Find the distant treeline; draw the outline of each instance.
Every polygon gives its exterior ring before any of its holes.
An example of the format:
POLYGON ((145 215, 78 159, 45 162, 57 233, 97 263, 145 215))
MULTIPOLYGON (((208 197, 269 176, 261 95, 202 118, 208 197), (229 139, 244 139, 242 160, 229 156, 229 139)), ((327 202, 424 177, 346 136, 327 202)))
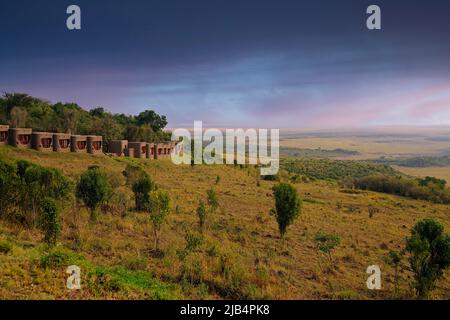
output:
POLYGON ((398 195, 420 200, 425 200, 437 203, 450 204, 450 189, 446 187, 446 181, 432 177, 420 178, 413 178, 402 176, 391 176, 378 174, 359 178, 353 179, 353 185, 355 188, 398 195))
POLYGON ((312 179, 334 180, 339 181, 348 177, 355 178, 364 177, 375 173, 391 175, 399 174, 398 172, 389 166, 380 164, 374 164, 362 161, 343 160, 319 159, 302 158, 298 159, 285 159, 281 161, 281 167, 291 174, 295 174, 312 179))
POLYGON ((376 163, 391 165, 396 165, 406 167, 414 167, 418 168, 429 167, 444 167, 450 165, 450 156, 431 157, 427 156, 423 156, 421 157, 416 157, 397 159, 380 158, 374 160, 370 160, 371 162, 376 163))
POLYGON ((348 150, 339 148, 331 150, 323 149, 319 148, 315 149, 303 148, 280 147, 280 153, 282 156, 293 157, 299 157, 322 158, 331 158, 347 156, 355 155, 359 155, 359 151, 348 150))
POLYGON ((5 93, 0 98, 0 124, 8 124, 13 127, 29 127, 36 131, 41 131, 58 132, 76 134, 90 134, 103 136, 106 143, 110 140, 119 139, 125 139, 131 141, 157 142, 166 140, 170 140, 170 134, 163 130, 167 124, 167 120, 164 115, 160 115, 152 110, 147 110, 142 112, 138 115, 115 114, 108 112, 103 107, 97 107, 89 111, 85 110, 76 103, 63 103, 59 102, 55 104, 49 102, 26 94, 18 93, 5 93))

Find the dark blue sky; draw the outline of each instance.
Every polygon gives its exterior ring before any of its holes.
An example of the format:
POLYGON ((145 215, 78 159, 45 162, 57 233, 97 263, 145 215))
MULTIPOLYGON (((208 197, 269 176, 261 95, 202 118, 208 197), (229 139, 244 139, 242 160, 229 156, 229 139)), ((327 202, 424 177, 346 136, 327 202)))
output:
POLYGON ((192 125, 193 120, 203 120, 207 126, 292 127, 317 127, 391 125, 423 125, 450 124, 450 0, 418 1, 393 0, 385 1, 345 0, 286 1, 240 0, 163 0, 159 1, 65 0, 16 1, 0 0, 0 90, 29 93, 53 101, 76 102, 87 108, 102 106, 114 112, 135 113, 150 108, 168 116, 170 127, 192 125), (366 9, 369 4, 378 4, 382 10, 382 31, 370 31, 365 28, 366 9), (80 5, 82 12, 82 31, 69 31, 66 27, 66 8, 71 4, 80 5))

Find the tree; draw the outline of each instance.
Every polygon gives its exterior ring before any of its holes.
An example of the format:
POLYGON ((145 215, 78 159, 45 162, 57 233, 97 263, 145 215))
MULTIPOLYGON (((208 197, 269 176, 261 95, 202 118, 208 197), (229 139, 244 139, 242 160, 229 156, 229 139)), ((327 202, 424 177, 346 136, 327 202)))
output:
POLYGON ((212 189, 207 190, 207 202, 210 207, 212 213, 214 214, 217 209, 219 208, 219 204, 217 194, 214 189, 210 188, 212 189))
POLYGON ((273 187, 273 192, 275 199, 275 208, 274 212, 279 226, 280 237, 284 238, 287 228, 297 218, 300 213, 301 207, 301 201, 295 188, 291 185, 287 183, 279 183, 273 187))
POLYGON ((102 107, 98 107, 91 109, 89 112, 90 115, 94 117, 98 117, 100 118, 104 116, 106 112, 104 108, 102 107))
POLYGON ((142 112, 136 117, 137 124, 140 125, 149 125, 154 132, 159 131, 163 129, 167 124, 167 120, 165 115, 161 116, 152 110, 146 110, 142 112))
POLYGON ((42 215, 41 228, 45 233, 44 242, 51 246, 56 246, 57 238, 60 232, 59 211, 57 206, 55 202, 52 198, 47 197, 42 203, 42 215))
POLYGON ((80 122, 81 112, 82 114, 82 109, 78 105, 74 104, 66 104, 58 103, 53 106, 56 120, 55 122, 57 131, 62 132, 66 132, 70 134, 74 134, 77 133, 77 127, 80 122))
POLYGON ((437 281, 443 276, 443 271, 450 266, 450 236, 443 233, 443 226, 439 223, 432 219, 425 219, 418 222, 413 228, 411 232, 411 236, 406 239, 406 251, 411 254, 409 260, 411 268, 414 274, 414 287, 420 298, 427 298, 436 285, 437 281))
POLYGON ((207 213, 204 202, 202 201, 200 201, 199 205, 197 208, 196 212, 199 219, 199 226, 200 232, 203 232, 204 227, 206 220, 207 213))
POLYGON ((92 221, 96 221, 98 214, 98 208, 100 204, 106 201, 112 192, 111 187, 108 181, 107 176, 103 170, 97 167, 91 167, 86 171, 82 174, 78 182, 76 190, 76 194, 77 198, 83 201, 85 205, 89 208, 90 212, 90 216, 92 221))
POLYGON ((155 252, 159 252, 159 245, 161 237, 161 231, 162 227, 166 222, 170 209, 170 198, 168 193, 161 190, 157 190, 150 193, 150 199, 149 212, 151 221, 153 226, 154 236, 154 248, 155 252))
POLYGON ((26 123, 28 116, 28 112, 23 108, 19 107, 15 107, 11 110, 10 115, 11 119, 10 123, 12 127, 23 127, 27 124, 26 123))
POLYGON ((150 197, 149 193, 157 188, 154 183, 149 176, 145 173, 143 176, 133 183, 132 188, 133 193, 134 191, 135 199, 135 206, 136 210, 144 210, 149 206, 150 202, 150 197))

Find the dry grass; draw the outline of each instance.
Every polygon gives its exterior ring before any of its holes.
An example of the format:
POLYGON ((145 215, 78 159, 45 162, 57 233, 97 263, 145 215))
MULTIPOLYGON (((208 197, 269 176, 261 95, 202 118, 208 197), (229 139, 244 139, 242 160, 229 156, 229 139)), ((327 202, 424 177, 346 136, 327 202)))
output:
MULTIPOLYGON (((159 161, 116 159, 100 156, 50 153, 44 154, 32 151, 0 147, 0 156, 17 159, 28 159, 45 166, 57 167, 74 180, 91 164, 101 165, 119 175, 129 161, 140 163, 162 189, 169 191, 173 208, 163 234, 163 256, 158 256, 151 251, 152 239, 151 226, 146 214, 129 211, 125 217, 115 214, 103 214, 96 224, 89 224, 86 210, 70 204, 63 213, 63 231, 60 248, 70 256, 68 260, 82 264, 82 291, 70 293, 65 287, 65 265, 44 269, 39 262, 45 254, 45 249, 39 242, 42 234, 35 230, 24 230, 0 221, 0 241, 12 243, 12 252, 0 254, 0 299, 55 299, 184 298, 348 299, 393 298, 393 270, 382 260, 389 250, 400 249, 411 228, 420 218, 432 217, 444 224, 447 234, 450 230, 449 206, 439 205, 371 192, 355 194, 344 193, 335 185, 323 182, 295 184, 304 202, 301 215, 289 229, 284 243, 279 238, 275 219, 268 214, 274 203, 271 190, 274 182, 261 180, 259 187, 256 183, 257 170, 228 166, 175 166, 168 160, 159 161), (183 256, 186 232, 197 233, 197 217, 195 213, 199 200, 206 200, 206 190, 212 187, 217 191, 221 207, 214 215, 209 217, 203 243, 198 249, 183 256), (313 240, 319 230, 340 235, 343 241, 333 254, 333 266, 323 262, 321 268, 313 240), (366 288, 366 267, 375 264, 381 265, 383 290, 371 291, 366 288), (370 219, 368 212, 369 205, 380 210, 370 219), (216 184, 217 175, 221 181, 216 184)), ((433 294, 435 298, 450 299, 450 275, 448 271, 433 294)), ((411 274, 407 271, 401 275, 401 298, 411 298, 411 274)), ((129 197, 132 193, 124 188, 129 197)))

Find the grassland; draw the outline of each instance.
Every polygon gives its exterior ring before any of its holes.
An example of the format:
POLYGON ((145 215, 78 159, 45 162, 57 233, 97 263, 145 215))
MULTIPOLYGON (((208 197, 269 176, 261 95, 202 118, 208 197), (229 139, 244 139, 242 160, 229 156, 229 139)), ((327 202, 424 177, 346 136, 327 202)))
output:
MULTIPOLYGON (((175 166, 168 160, 156 161, 106 157, 101 155, 41 153, 31 150, 19 150, 8 147, 0 147, 0 157, 12 159, 26 159, 45 166, 58 168, 73 181, 90 165, 102 165, 116 177, 119 185, 118 191, 126 195, 130 209, 125 215, 109 212, 102 214, 97 223, 90 223, 87 210, 74 201, 66 205, 63 212, 62 233, 58 247, 50 252, 41 243, 42 234, 37 230, 29 230, 0 221, 0 299, 186 299, 266 298, 277 299, 353 299, 412 298, 410 286, 412 275, 408 270, 401 274, 399 295, 393 293, 393 271, 383 260, 389 250, 400 249, 412 226, 421 218, 433 217, 445 226, 446 232, 450 232, 450 207, 372 192, 347 192, 331 181, 299 182, 295 185, 303 201, 302 214, 289 229, 285 241, 279 240, 275 218, 268 214, 274 203, 271 188, 275 182, 262 180, 258 182, 256 169, 230 166, 175 166), (152 240, 151 224, 146 214, 132 211, 132 194, 124 184, 121 172, 129 162, 141 164, 159 186, 170 193, 173 208, 163 234, 162 243, 164 255, 156 256, 151 252, 152 240), (206 190, 212 187, 217 191, 221 208, 209 220, 203 243, 185 258, 180 254, 186 246, 185 234, 197 232, 197 217, 195 213, 199 200, 205 200, 206 190), (340 235, 342 243, 333 253, 332 267, 318 255, 313 239, 318 230, 340 235), (68 291, 65 287, 66 267, 71 264, 80 265, 82 273, 82 291, 68 291), (366 267, 377 263, 382 269, 382 291, 371 291, 366 288, 366 267), (369 207, 378 209, 371 219, 368 213, 369 207)), ((433 294, 433 298, 450 299, 450 272, 447 271, 433 294)))
POLYGON ((328 158, 346 160, 379 160, 384 158, 392 160, 392 166, 397 170, 405 174, 419 177, 432 176, 450 181, 450 166, 441 166, 442 159, 450 154, 450 130, 446 128, 387 128, 383 129, 344 131, 316 131, 294 130, 283 132, 280 144, 282 150, 288 150, 284 155, 294 157, 296 153, 304 157, 321 158, 328 158), (409 163, 419 158, 427 158, 429 163, 438 162, 435 166, 428 165, 423 168, 411 168, 409 163), (341 149, 345 152, 335 152, 341 149))

